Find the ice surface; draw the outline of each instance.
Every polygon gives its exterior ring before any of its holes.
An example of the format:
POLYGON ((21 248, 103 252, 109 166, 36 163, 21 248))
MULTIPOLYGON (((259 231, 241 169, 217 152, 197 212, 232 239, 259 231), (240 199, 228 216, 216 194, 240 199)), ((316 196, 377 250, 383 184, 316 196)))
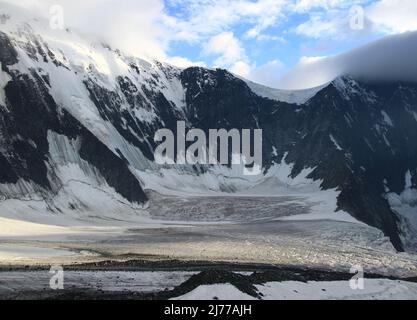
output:
POLYGON ((326 219, 361 223, 345 212, 341 211, 336 212, 337 206, 337 199, 339 192, 335 190, 322 190, 320 186, 323 181, 317 181, 307 178, 314 169, 305 169, 297 176, 293 178, 290 176, 294 165, 286 163, 285 155, 281 162, 273 166, 264 174, 257 176, 242 176, 243 168, 238 165, 230 167, 212 167, 197 176, 193 172, 171 168, 162 168, 157 171, 153 170, 137 171, 138 175, 144 183, 144 189, 154 190, 161 194, 181 197, 198 196, 218 196, 225 197, 229 196, 254 197, 293 197, 295 202, 301 205, 305 204, 311 209, 306 212, 295 211, 300 215, 292 215, 287 219, 296 220, 326 219))
POLYGON ((388 192, 386 196, 393 210, 399 214, 402 219, 402 225, 403 231, 402 235, 404 240, 409 248, 414 250, 417 243, 416 237, 417 233, 417 189, 415 186, 413 187, 411 179, 412 176, 410 171, 407 171, 405 178, 405 188, 403 192, 399 194, 392 192, 388 192))
POLYGON ((242 300, 240 301, 249 300, 254 300, 256 299, 238 290, 237 288, 230 284, 218 284, 214 285, 202 285, 190 292, 184 295, 177 298, 171 300, 184 300, 182 301, 191 300, 242 300))

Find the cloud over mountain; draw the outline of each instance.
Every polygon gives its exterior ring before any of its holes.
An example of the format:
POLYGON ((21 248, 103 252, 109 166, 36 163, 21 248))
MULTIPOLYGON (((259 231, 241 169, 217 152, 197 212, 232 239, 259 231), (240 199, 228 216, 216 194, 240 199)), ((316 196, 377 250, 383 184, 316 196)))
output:
POLYGON ((280 80, 279 85, 281 88, 292 89, 300 89, 318 86, 330 81, 339 76, 344 75, 350 75, 367 80, 382 81, 391 80, 410 81, 417 82, 417 32, 409 32, 401 34, 387 37, 351 51, 343 54, 328 57, 306 58, 302 58, 297 66, 280 80))

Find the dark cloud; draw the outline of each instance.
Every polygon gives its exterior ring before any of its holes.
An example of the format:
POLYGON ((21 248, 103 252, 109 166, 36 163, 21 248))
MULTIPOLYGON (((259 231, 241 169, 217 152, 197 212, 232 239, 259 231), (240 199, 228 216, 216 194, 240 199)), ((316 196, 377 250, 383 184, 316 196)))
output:
POLYGON ((417 82, 417 32, 409 32, 401 34, 387 37, 346 53, 335 56, 313 59, 304 59, 297 67, 282 78, 279 83, 280 87, 288 89, 299 89, 321 85, 333 80, 337 77, 343 75, 349 75, 358 78, 375 81, 412 81, 417 82))

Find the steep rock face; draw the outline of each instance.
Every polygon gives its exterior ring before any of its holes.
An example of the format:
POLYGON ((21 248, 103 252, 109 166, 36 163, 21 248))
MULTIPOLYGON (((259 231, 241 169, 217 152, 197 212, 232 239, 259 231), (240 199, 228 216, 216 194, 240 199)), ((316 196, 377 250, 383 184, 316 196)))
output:
MULTIPOLYGON (((400 249, 401 245, 397 224, 399 217, 392 211, 388 202, 384 197, 385 189, 400 193, 404 190, 406 172, 410 170, 415 176, 417 163, 417 146, 412 141, 416 139, 416 122, 414 116, 417 104, 415 84, 386 84, 382 83, 374 84, 361 83, 350 79, 342 79, 336 81, 321 92, 309 102, 309 107, 314 107, 320 109, 321 123, 328 119, 328 130, 323 136, 324 141, 328 135, 334 144, 333 149, 334 158, 324 162, 326 158, 322 159, 322 164, 315 170, 323 170, 317 175, 325 178, 323 183, 336 183, 341 191, 338 201, 339 206, 349 212, 360 220, 383 230, 400 249), (338 172, 334 174, 325 170, 339 166, 338 172)), ((325 155, 326 150, 322 150, 325 155)))
MULTIPOLYGON (((141 203, 147 200, 138 180, 130 171, 127 164, 110 150, 68 112, 59 108, 49 92, 48 82, 32 68, 30 74, 23 74, 15 70, 10 70, 7 66, 17 62, 17 55, 6 35, 2 33, 1 38, 0 57, 4 72, 8 72, 10 79, 4 88, 8 103, 0 111, 0 122, 2 161, 0 178, 2 184, 15 184, 20 179, 35 184, 41 194, 55 191, 48 177, 48 170, 50 166, 48 155, 49 151, 48 132, 64 135, 71 139, 80 139, 79 152, 82 158, 98 169, 108 184, 129 201, 141 203)), ((16 194, 8 196, 24 196, 25 190, 21 190, 21 194, 16 194)))
POLYGON ((416 85, 403 83, 387 84, 382 83, 374 84, 361 83, 347 77, 339 79, 325 87, 304 105, 298 106, 271 100, 259 98, 243 82, 220 70, 210 72, 202 69, 188 69, 183 72, 183 82, 187 89, 187 108, 191 122, 202 128, 216 127, 235 128, 262 128, 264 132, 264 166, 266 170, 274 162, 278 162, 285 154, 287 162, 295 164, 292 175, 297 176, 304 168, 315 168, 309 177, 316 180, 322 180, 322 188, 327 189, 338 188, 341 192, 338 201, 339 208, 350 213, 361 221, 381 229, 387 234, 398 249, 403 248, 397 225, 398 219, 384 196, 385 188, 398 193, 404 190, 406 171, 411 170, 414 180, 417 163, 417 144, 413 143, 417 137, 417 123, 415 117, 417 104, 416 85))
MULTIPOLYGON (((246 82, 223 70, 210 70, 202 68, 190 68, 183 70, 155 61, 150 62, 128 56, 105 45, 89 43, 68 31, 59 34, 59 42, 52 35, 44 39, 42 26, 15 25, 11 24, 0 35, 1 87, 5 96, 0 102, 0 192, 3 198, 17 198, 35 194, 48 198, 56 193, 68 182, 60 171, 62 165, 75 164, 95 183, 94 187, 108 186, 130 203, 145 203, 147 199, 137 172, 159 169, 153 162, 154 136, 157 129, 168 128, 175 132, 177 121, 185 121, 188 128, 213 129, 263 129, 263 165, 265 173, 282 160, 293 164, 291 176, 295 177, 307 168, 313 169, 308 178, 321 181, 323 189, 339 189, 338 207, 364 222, 382 230, 400 251, 409 244, 402 234, 402 224, 407 223, 392 207, 386 196, 389 192, 400 194, 406 189, 405 175, 409 172, 412 185, 408 188, 417 188, 417 85, 407 83, 367 83, 346 77, 338 79, 311 95, 307 101, 294 104, 262 97, 253 92, 246 82)), ((188 170, 198 176, 204 168, 189 167, 188 170)), ((54 205, 51 210, 61 210, 60 205, 54 205)))

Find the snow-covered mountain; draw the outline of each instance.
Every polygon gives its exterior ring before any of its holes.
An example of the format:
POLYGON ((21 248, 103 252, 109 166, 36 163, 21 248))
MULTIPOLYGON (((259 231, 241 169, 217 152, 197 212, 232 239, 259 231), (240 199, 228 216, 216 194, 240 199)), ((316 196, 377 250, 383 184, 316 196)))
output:
POLYGON ((284 192, 278 186, 300 191, 308 184, 317 187, 317 194, 334 193, 335 206, 330 211, 341 210, 366 223, 382 230, 398 250, 415 248, 417 224, 417 84, 396 82, 372 83, 346 77, 341 77, 323 87, 301 92, 279 92, 240 79, 224 70, 213 70, 195 67, 182 69, 164 63, 133 57, 102 43, 96 43, 72 30, 51 30, 45 21, 6 10, 0 29, 0 210, 21 217, 31 211, 50 214, 93 213, 98 216, 104 211, 135 213, 146 205, 148 198, 144 190, 153 188, 158 191, 237 192, 259 189, 266 186, 271 194, 284 192), (178 120, 185 121, 188 128, 213 129, 263 129, 263 177, 243 177, 239 169, 222 167, 159 167, 153 162, 154 134, 159 128, 168 128, 175 132, 178 120))

